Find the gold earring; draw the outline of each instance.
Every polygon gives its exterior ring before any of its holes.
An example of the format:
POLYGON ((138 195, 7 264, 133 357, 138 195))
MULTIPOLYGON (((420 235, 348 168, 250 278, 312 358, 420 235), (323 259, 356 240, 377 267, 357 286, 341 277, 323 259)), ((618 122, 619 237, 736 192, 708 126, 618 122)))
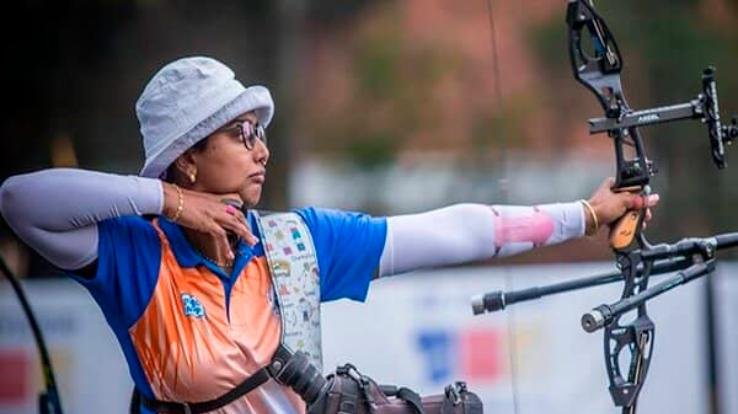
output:
POLYGON ((196 170, 195 170, 189 173, 189 179, 192 185, 193 184, 194 184, 196 180, 196 170))

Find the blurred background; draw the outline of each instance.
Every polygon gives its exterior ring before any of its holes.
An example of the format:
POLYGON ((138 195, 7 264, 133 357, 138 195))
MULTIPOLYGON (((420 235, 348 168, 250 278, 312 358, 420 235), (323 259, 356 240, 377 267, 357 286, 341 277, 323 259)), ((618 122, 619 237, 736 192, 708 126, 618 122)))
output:
MULTIPOLYGON (((210 55, 228 64, 244 84, 264 84, 273 91, 277 113, 268 133, 272 156, 262 209, 278 210, 310 205, 365 211, 377 215, 417 212, 459 202, 523 205, 585 199, 614 170, 612 143, 603 135, 589 136, 585 119, 602 115, 595 98, 572 78, 567 48, 563 0, 450 0, 378 1, 358 0, 194 1, 180 0, 28 1, 10 2, 4 6, 2 31, 4 108, 0 125, 0 178, 44 168, 73 167, 136 175, 144 160, 133 106, 146 82, 162 65, 185 55, 210 55)), ((325 305, 326 368, 352 359, 380 382, 397 382, 435 393, 454 379, 466 379, 487 403, 487 412, 616 412, 608 396, 600 334, 586 335, 578 326, 581 313, 620 296, 617 285, 521 305, 497 315, 472 318, 467 296, 489 290, 532 286, 614 269, 604 234, 498 261, 380 281, 365 305, 340 303, 325 305), (396 340, 378 340, 390 325, 396 340), (386 311, 386 319, 371 317, 386 311)), ((595 3, 618 41, 625 63, 623 86, 632 108, 688 102, 700 91, 700 72, 708 63, 716 66, 722 117, 738 110, 738 3, 730 0, 603 0, 595 3)), ((659 334, 652 369, 642 396, 645 412, 738 413, 737 325, 728 317, 738 312, 738 284, 732 274, 734 255, 726 251, 724 264, 715 275, 654 301, 653 312, 659 334)), ((17 240, 4 223, 0 235, 0 253, 24 280, 52 346, 65 405, 74 412, 125 412, 130 384, 121 354, 90 297, 17 240)), ((695 121, 643 129, 648 153, 660 171, 651 184, 663 201, 648 229, 649 239, 661 241, 738 230, 738 218, 731 209, 738 198, 738 154, 728 154, 729 169, 720 172, 712 165, 706 128, 695 121)), ((0 413, 31 413, 40 375, 30 334, 8 284, 0 281, 0 413)))

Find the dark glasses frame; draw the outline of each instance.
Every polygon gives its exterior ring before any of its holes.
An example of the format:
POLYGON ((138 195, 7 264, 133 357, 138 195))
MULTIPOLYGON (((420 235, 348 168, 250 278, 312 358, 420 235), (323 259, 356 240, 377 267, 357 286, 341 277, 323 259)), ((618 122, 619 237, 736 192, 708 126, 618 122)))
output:
POLYGON ((267 139, 264 127, 257 122, 254 123, 248 119, 243 121, 236 121, 235 125, 231 125, 225 128, 219 129, 218 132, 226 132, 233 135, 238 134, 240 140, 248 150, 253 150, 256 144, 256 140, 260 140, 266 147, 267 143, 267 139))

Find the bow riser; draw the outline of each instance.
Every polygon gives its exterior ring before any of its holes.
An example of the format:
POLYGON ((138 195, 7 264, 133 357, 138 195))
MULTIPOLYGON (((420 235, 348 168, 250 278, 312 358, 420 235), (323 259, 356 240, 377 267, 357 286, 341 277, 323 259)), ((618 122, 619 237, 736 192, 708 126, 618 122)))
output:
MULTIPOLYGON (((621 121, 626 114, 632 112, 624 96, 620 75, 623 63, 617 44, 605 22, 596 12, 589 2, 582 0, 571 0, 568 5, 567 20, 569 27, 569 51, 573 73, 576 79, 590 90, 598 100, 608 120, 621 121), (583 49, 584 35, 591 41, 592 53, 586 53, 583 49)), ((655 329, 648 316, 646 307, 643 303, 637 309, 637 315, 634 320, 626 324, 620 324, 620 316, 615 317, 605 328, 603 341, 610 393, 616 406, 623 407, 623 413, 634 413, 638 395, 649 367, 655 329), (629 354, 630 362, 626 372, 621 366, 621 355, 624 351, 629 354)), ((638 192, 648 195, 650 178, 654 172, 653 164, 647 159, 642 139, 636 127, 620 127, 606 130, 613 141, 616 161, 616 180, 613 190, 638 192), (626 154, 625 146, 632 147, 633 156, 629 158, 626 154)), ((641 234, 645 212, 641 210, 628 213, 614 225, 611 235, 611 244, 625 283, 621 298, 629 297, 647 288, 650 266, 638 277, 637 267, 642 260, 636 253, 649 245, 641 234)))

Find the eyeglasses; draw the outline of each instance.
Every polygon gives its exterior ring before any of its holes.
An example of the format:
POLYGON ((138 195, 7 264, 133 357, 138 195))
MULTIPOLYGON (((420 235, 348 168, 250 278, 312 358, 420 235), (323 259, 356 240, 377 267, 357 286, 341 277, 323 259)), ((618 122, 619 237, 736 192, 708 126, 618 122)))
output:
POLYGON ((264 127, 257 122, 253 123, 247 119, 243 121, 237 121, 234 125, 218 130, 221 132, 226 132, 231 134, 234 136, 238 135, 239 139, 248 150, 253 150, 256 144, 257 139, 261 141, 264 145, 268 144, 264 127))

